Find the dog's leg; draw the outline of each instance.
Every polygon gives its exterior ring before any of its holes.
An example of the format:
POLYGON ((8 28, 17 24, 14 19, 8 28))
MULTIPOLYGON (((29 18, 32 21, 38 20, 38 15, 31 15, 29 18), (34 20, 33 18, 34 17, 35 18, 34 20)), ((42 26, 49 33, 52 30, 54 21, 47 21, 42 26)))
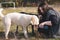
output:
POLYGON ((34 25, 30 25, 32 26, 32 35, 35 35, 34 30, 34 25))
POLYGON ((23 30, 25 38, 29 39, 28 38, 26 27, 23 27, 23 30))
POLYGON ((8 20, 4 20, 5 32, 5 38, 8 39, 8 35, 10 28, 11 24, 11 20, 7 19, 8 20))
POLYGON ((39 36, 38 33, 39 35, 38 29, 38 25, 34 25, 34 31, 36 40, 39 40, 39 36))
POLYGON ((8 35, 10 28, 10 26, 6 26, 7 28, 5 30, 5 38, 8 39, 8 35))
POLYGON ((18 34, 18 27, 17 25, 15 34, 18 34))

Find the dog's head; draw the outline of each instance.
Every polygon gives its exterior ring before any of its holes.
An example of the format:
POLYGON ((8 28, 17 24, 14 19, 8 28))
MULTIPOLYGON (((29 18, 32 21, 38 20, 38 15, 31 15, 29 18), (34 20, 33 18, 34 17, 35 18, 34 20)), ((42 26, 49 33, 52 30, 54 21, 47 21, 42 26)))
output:
POLYGON ((34 25, 39 25, 39 18, 35 15, 34 14, 31 18, 31 24, 34 25))
POLYGON ((34 28, 34 32, 36 35, 38 31, 39 19, 36 15, 33 15, 31 19, 31 24, 32 24, 34 28))

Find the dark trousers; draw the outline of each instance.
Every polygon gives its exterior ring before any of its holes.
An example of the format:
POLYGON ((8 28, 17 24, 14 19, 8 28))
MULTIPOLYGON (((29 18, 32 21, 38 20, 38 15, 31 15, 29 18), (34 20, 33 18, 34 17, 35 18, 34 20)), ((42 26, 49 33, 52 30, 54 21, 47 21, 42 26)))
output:
POLYGON ((52 29, 53 35, 57 35, 56 34, 59 30, 59 26, 56 26, 52 27, 52 29))
POLYGON ((39 33, 43 33, 44 34, 46 38, 51 38, 53 36, 53 32, 51 28, 49 26, 47 29, 46 25, 44 28, 38 28, 39 33))

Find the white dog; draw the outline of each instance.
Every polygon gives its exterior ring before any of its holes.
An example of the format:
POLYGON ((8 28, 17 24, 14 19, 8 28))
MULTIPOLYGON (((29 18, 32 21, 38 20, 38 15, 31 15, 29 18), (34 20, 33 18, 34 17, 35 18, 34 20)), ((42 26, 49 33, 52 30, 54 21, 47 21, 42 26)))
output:
POLYGON ((21 14, 16 12, 12 13, 8 13, 8 14, 4 16, 2 13, 2 10, 4 9, 0 9, 0 15, 2 18, 4 26, 5 31, 5 35, 6 39, 8 39, 8 35, 10 28, 11 24, 14 23, 14 24, 22 26, 25 38, 26 37, 27 38, 28 37, 27 34, 26 27, 31 23, 33 25, 37 25, 38 27, 39 21, 39 20, 37 16, 33 15, 21 14))

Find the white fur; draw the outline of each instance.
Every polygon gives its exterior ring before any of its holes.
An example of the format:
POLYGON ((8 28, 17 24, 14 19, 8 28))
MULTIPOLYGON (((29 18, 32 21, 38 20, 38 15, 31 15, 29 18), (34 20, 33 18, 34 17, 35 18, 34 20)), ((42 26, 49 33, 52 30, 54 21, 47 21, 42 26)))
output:
POLYGON ((2 13, 2 11, 5 9, 1 8, 0 9, 0 17, 2 17, 3 19, 4 15, 2 13))
MULTIPOLYGON (((0 15, 3 18, 4 29, 5 29, 5 37, 6 37, 6 39, 8 39, 8 33, 9 33, 10 27, 12 23, 16 24, 16 25, 19 25, 22 26, 23 29, 23 31, 26 38, 29 37, 27 36, 27 31, 26 31, 26 28, 31 22, 33 25, 38 25, 39 24, 39 20, 37 16, 34 15, 20 14, 20 13, 14 12, 14 13, 8 13, 7 15, 4 16, 2 13, 0 13, 0 15), (32 17, 34 18, 34 24, 33 21, 31 20, 32 17)), ((1 11, 0 11, 1 12, 1 11)))

